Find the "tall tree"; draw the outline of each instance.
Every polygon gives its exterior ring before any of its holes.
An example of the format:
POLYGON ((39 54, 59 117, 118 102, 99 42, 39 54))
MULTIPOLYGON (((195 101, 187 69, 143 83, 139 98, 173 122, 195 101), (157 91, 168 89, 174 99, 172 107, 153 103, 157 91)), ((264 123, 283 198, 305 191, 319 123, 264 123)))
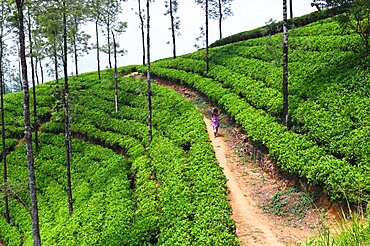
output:
POLYGON ((209 67, 209 24, 208 26, 209 18, 209 4, 208 0, 205 0, 205 11, 206 25, 205 23, 206 31, 206 72, 208 75, 209 67))
POLYGON ((16 80, 17 84, 15 89, 17 89, 14 91, 23 91, 22 78, 22 69, 21 58, 21 53, 20 44, 17 42, 16 46, 17 50, 17 55, 18 71, 18 76, 13 78, 16 80))
POLYGON ((97 56, 98 75, 99 80, 101 79, 101 75, 100 60, 100 54, 99 37, 99 23, 97 19, 95 22, 96 44, 97 56))
POLYGON ((35 58, 35 72, 36 82, 38 86, 40 83, 39 73, 38 70, 39 59, 36 55, 35 58))
POLYGON ((139 17, 140 21, 141 36, 142 40, 142 53, 143 51, 142 58, 142 64, 145 65, 146 52, 145 51, 145 36, 144 27, 145 29, 144 22, 144 13, 143 15, 144 10, 141 9, 141 0, 138 0, 138 11, 137 13, 139 17))
POLYGON ((209 18, 209 1, 207 0, 195 0, 195 2, 201 6, 205 11, 205 31, 206 55, 206 72, 208 75, 209 67, 209 30, 209 24, 208 26, 209 18))
POLYGON ((29 5, 27 10, 28 16, 28 23, 29 53, 29 57, 31 64, 31 78, 32 84, 33 104, 33 126, 35 138, 35 143, 36 151, 39 151, 38 128, 37 105, 36 85, 35 80, 35 71, 34 56, 33 49, 32 28, 32 20, 30 12, 30 7, 29 5))
POLYGON ((172 36, 173 52, 173 58, 176 58, 176 36, 177 36, 181 33, 179 32, 180 26, 180 21, 178 16, 175 16, 178 10, 178 1, 176 0, 168 0, 170 1, 165 1, 165 6, 166 10, 165 15, 170 15, 171 26, 170 28, 172 36))
POLYGON ((85 33, 80 27, 81 25, 85 24, 88 8, 84 1, 74 1, 70 4, 70 8, 73 13, 73 17, 71 17, 68 25, 69 27, 69 39, 70 45, 69 45, 72 55, 74 61, 75 69, 75 73, 78 78, 79 73, 78 64, 79 58, 84 54, 89 52, 90 48, 88 42, 91 37, 91 35, 85 33))
POLYGON ((290 14, 290 18, 293 18, 293 7, 292 0, 289 0, 289 4, 290 14))
POLYGON ((118 79, 117 62, 117 44, 115 35, 113 31, 112 32, 113 43, 114 55, 114 72, 115 90, 115 108, 116 114, 118 111, 118 89, 119 91, 118 84, 118 79))
POLYGON ((43 85, 44 81, 44 72, 42 64, 42 60, 40 58, 39 60, 40 69, 41 77, 41 82, 43 85))
POLYGON ((283 45, 283 81, 282 85, 283 91, 283 104, 282 121, 283 125, 288 126, 289 122, 288 111, 288 107, 289 103, 288 102, 288 94, 289 96, 288 89, 288 36, 287 5, 287 0, 283 0, 283 34, 284 38, 283 45))
POLYGON ((151 0, 147 0, 146 6, 147 6, 147 55, 147 86, 148 86, 147 90, 148 110, 148 134, 149 142, 153 141, 152 140, 152 102, 151 98, 152 94, 151 87, 151 75, 150 56, 150 6, 151 0))
POLYGON ((222 36, 222 21, 233 15, 231 8, 231 3, 234 1, 232 0, 211 0, 210 3, 210 10, 209 14, 211 19, 213 19, 218 20, 219 24, 219 37, 221 40, 222 36))
POLYGON ((35 65, 35 70, 36 82, 37 84, 44 83, 44 75, 43 60, 44 60, 46 56, 44 53, 45 48, 44 47, 44 43, 40 37, 37 37, 37 31, 34 31, 33 36, 34 47, 35 65))
POLYGON ((45 40, 45 53, 49 54, 53 58, 56 81, 56 90, 54 90, 54 95, 57 99, 61 100, 61 104, 57 103, 56 111, 62 109, 64 114, 64 128, 66 165, 67 193, 69 214, 72 215, 73 211, 73 202, 72 189, 71 174, 72 148, 70 126, 71 121, 70 118, 69 92, 68 77, 68 64, 67 60, 69 53, 68 44, 71 43, 71 33, 69 28, 74 25, 74 18, 75 12, 80 10, 76 1, 72 0, 50 0, 41 3, 39 7, 40 11, 37 17, 38 23, 38 30, 43 36, 43 40, 45 40), (59 87, 59 64, 62 64, 64 81, 62 87, 59 87))
POLYGON ((93 19, 95 26, 95 35, 96 41, 95 45, 97 62, 98 75, 99 81, 101 78, 100 52, 101 46, 100 48, 99 31, 99 27, 101 23, 101 14, 102 0, 93 0, 89 3, 89 7, 91 8, 90 12, 91 14, 91 18, 93 19))
POLYGON ((49 64, 46 64, 49 69, 49 73, 54 73, 56 84, 57 90, 59 90, 59 76, 61 64, 60 60, 62 59, 63 45, 61 46, 63 42, 63 28, 59 28, 63 26, 62 19, 61 5, 57 2, 59 1, 52 0, 48 1, 42 1, 35 10, 35 15, 36 25, 34 37, 35 35, 37 43, 38 56, 42 59, 45 57, 49 59, 53 66, 49 66, 49 64))
POLYGON ((117 113, 118 111, 118 74, 117 59, 117 55, 123 55, 125 54, 125 50, 123 49, 119 50, 119 45, 117 41, 117 39, 121 33, 125 32, 125 31, 127 27, 127 23, 125 22, 114 23, 111 32, 113 40, 114 68, 115 91, 115 108, 117 113))
POLYGON ((7 10, 7 1, 1 0, 0 31, 0 91, 1 111, 2 141, 1 140, 2 146, 2 151, 3 173, 3 184, 4 198, 5 212, 6 222, 10 224, 9 205, 8 200, 7 167, 7 150, 5 140, 5 135, 6 131, 5 124, 4 102, 5 86, 4 76, 3 61, 5 45, 4 39, 9 33, 8 24, 6 18, 11 14, 7 10))
POLYGON ((110 38, 111 28, 111 20, 110 9, 112 5, 112 0, 107 0, 106 13, 105 17, 106 23, 107 43, 106 48, 106 52, 108 55, 108 60, 109 68, 112 69, 111 54, 112 54, 111 49, 111 42, 110 38))
POLYGON ((128 0, 103 0, 102 5, 102 11, 103 15, 101 15, 101 23, 106 26, 105 27, 105 31, 103 33, 105 37, 106 35, 107 42, 106 44, 102 46, 102 51, 108 55, 108 60, 109 68, 112 69, 112 53, 113 55, 112 48, 112 40, 111 35, 112 29, 118 21, 118 17, 120 12, 122 12, 122 8, 121 3, 128 0))
POLYGON ((72 37, 72 44, 74 56, 75 69, 75 73, 78 78, 79 73, 78 68, 78 58, 77 41, 77 34, 79 29, 79 25, 78 20, 76 14, 73 18, 72 37))
POLYGON ((16 0, 18 20, 18 31, 20 50, 20 55, 22 71, 22 80, 24 100, 24 116, 25 130, 26 148, 28 167, 29 188, 30 192, 31 208, 32 229, 33 235, 34 245, 37 246, 41 245, 41 240, 39 226, 38 206, 36 190, 36 181, 34 165, 34 160, 32 146, 32 137, 30 115, 29 94, 29 90, 27 73, 26 50, 25 40, 24 21, 24 15, 23 11, 24 7, 24 0, 16 0))
POLYGON ((67 58, 68 54, 67 25, 67 16, 66 12, 70 12, 67 8, 66 0, 64 0, 63 3, 63 61, 64 81, 63 98, 62 96, 63 101, 64 115, 64 131, 65 137, 66 159, 66 166, 67 188, 68 203, 69 215, 71 216, 73 212, 73 200, 72 191, 71 176, 71 172, 72 148, 70 128, 70 117, 69 94, 68 75, 67 58))

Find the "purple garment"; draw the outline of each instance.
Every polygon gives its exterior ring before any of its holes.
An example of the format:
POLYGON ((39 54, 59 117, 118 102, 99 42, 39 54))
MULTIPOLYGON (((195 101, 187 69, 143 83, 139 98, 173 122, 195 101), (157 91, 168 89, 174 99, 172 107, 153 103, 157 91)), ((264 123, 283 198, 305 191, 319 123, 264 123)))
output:
POLYGON ((217 114, 213 114, 211 119, 212 121, 212 125, 214 129, 217 129, 218 128, 220 124, 219 121, 218 116, 217 114))

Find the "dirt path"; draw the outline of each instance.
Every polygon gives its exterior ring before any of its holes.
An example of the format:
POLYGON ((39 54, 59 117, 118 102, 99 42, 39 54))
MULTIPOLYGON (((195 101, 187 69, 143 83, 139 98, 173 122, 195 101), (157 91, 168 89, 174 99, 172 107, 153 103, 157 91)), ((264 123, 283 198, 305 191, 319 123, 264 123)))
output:
MULTIPOLYGON (((214 106, 209 102, 199 93, 189 88, 164 80, 156 79, 155 83, 173 89, 193 103, 199 110, 203 114, 203 118, 207 126, 208 134, 215 152, 216 157, 227 178, 227 186, 229 191, 228 198, 232 207, 233 212, 232 216, 236 224, 236 232, 242 246, 278 246, 288 244, 296 245, 300 241, 314 235, 323 224, 323 216, 330 219, 334 218, 328 214, 326 210, 318 209, 315 204, 307 208, 299 214, 293 214, 299 205, 302 198, 302 192, 295 193, 291 196, 282 196, 282 200, 277 203, 277 207, 282 206, 287 206, 289 210, 279 215, 273 212, 269 208, 272 198, 279 192, 289 189, 292 185, 292 180, 283 178, 279 173, 275 165, 265 154, 255 155, 255 149, 248 140, 247 134, 243 133, 241 128, 232 123, 225 115, 221 115, 221 128, 218 137, 214 138, 210 118, 210 108, 214 106)), ((324 207, 329 207, 324 201, 324 207)))
POLYGON ((225 174, 228 180, 227 185, 229 192, 228 198, 233 210, 232 216, 236 224, 237 237, 241 240, 242 245, 249 246, 276 246, 288 244, 294 244, 315 234, 323 224, 322 215, 325 214, 314 205, 306 209, 299 215, 290 214, 300 205, 300 200, 302 197, 303 192, 298 192, 290 196, 284 197, 281 202, 277 207, 286 205, 290 210, 278 216, 266 208, 271 202, 272 198, 276 193, 289 189, 292 184, 290 180, 285 179, 279 175, 275 165, 268 157, 262 154, 257 156, 256 161, 252 156, 251 143, 249 143, 246 135, 241 128, 232 123, 225 115, 221 115, 221 127, 218 138, 213 136, 212 125, 210 119, 210 109, 214 106, 209 102, 199 93, 189 88, 163 80, 155 80, 157 84, 173 89, 193 103, 199 110, 203 114, 203 118, 207 126, 207 130, 217 159, 225 174))
POLYGON ((228 155, 233 152, 229 147, 220 131, 220 136, 215 138, 213 135, 212 122, 204 116, 204 120, 207 126, 207 130, 215 152, 216 157, 220 165, 223 169, 224 173, 228 180, 227 185, 229 192, 228 198, 233 208, 233 214, 232 216, 236 223, 237 235, 244 245, 275 245, 277 246, 282 245, 272 231, 266 220, 260 215, 260 211, 256 209, 256 205, 255 203, 248 193, 243 192, 238 181, 235 176, 235 168, 233 168, 231 161, 228 160, 228 155))
MULTIPOLYGON (((318 209, 314 206, 306 209, 302 218, 297 215, 285 214, 278 216, 263 209, 270 203, 273 196, 278 192, 286 190, 292 186, 291 181, 285 179, 279 175, 275 165, 267 156, 256 156, 261 161, 253 160, 249 142, 246 135, 241 128, 235 125, 224 115, 221 115, 221 127, 218 138, 213 136, 212 126, 210 118, 210 110, 214 105, 204 99, 202 95, 192 89, 162 80, 155 80, 158 84, 175 90, 184 97, 193 102, 202 114, 207 127, 208 134, 215 152, 216 157, 228 180, 227 185, 229 192, 228 198, 233 210, 232 216, 236 224, 237 237, 240 239, 243 246, 276 246, 288 244, 296 244, 298 242, 314 235, 323 224, 322 216, 331 216, 326 213, 318 209), (245 146, 249 145, 249 149, 245 146)), ((292 208, 299 203, 302 193, 297 193, 292 196, 284 198, 290 200, 287 205, 292 208)))

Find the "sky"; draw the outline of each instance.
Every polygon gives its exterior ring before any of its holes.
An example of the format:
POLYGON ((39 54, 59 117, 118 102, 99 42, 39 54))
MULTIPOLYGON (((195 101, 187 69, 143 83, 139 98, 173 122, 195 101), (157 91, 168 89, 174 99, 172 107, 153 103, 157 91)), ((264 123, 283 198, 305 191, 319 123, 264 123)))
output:
MULTIPOLYGON (((268 20, 272 19, 278 21, 282 21, 282 0, 233 0, 231 8, 234 15, 223 21, 223 37, 249 30, 265 25, 268 20)), ((123 48, 127 50, 127 54, 118 58, 118 66, 137 64, 142 64, 142 49, 140 25, 138 15, 134 14, 138 11, 138 4, 136 0, 129 0, 123 4, 123 10, 120 16, 120 19, 127 22, 128 26, 125 33, 122 34, 118 41, 123 48)), ((195 39, 199 34, 199 27, 204 25, 205 21, 204 12, 193 0, 179 0, 179 5, 180 29, 181 35, 177 37, 177 54, 180 55, 196 51, 194 44, 196 43, 195 39)), ((166 44, 171 40, 170 23, 170 15, 164 16, 165 9, 163 0, 156 0, 150 7, 150 15, 151 25, 150 29, 151 39, 151 61, 153 61, 172 56, 172 44, 166 44)), ((311 6, 311 0, 293 0, 293 12, 294 18, 317 10, 311 6)), ((80 72, 96 71, 96 52, 91 50, 90 54, 80 59, 80 72)), ((209 25, 209 42, 210 44, 217 40, 219 36, 218 29, 218 21, 214 20, 210 20, 209 25)), ((86 26, 86 31, 93 36, 91 42, 95 40, 95 32, 93 24, 86 26)), ((103 69, 108 66, 107 58, 103 56, 101 65, 103 69)), ((142 0, 142 8, 145 7, 144 1, 142 0)))

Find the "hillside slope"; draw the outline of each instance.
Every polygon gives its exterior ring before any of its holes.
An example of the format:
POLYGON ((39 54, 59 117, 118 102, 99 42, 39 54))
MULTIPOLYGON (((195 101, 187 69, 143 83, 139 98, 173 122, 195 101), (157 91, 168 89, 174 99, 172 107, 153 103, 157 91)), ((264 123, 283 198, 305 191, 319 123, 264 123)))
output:
MULTIPOLYGON (((210 49, 210 72, 205 74, 204 50, 182 56, 176 59, 166 59, 152 63, 152 71, 154 75, 189 85, 201 92, 222 107, 241 125, 252 140, 267 147, 271 156, 283 170, 308 180, 309 184, 321 185, 333 200, 347 200, 361 203, 370 199, 369 161, 370 155, 370 124, 369 71, 369 58, 361 53, 361 45, 359 37, 349 31, 344 32, 334 19, 330 18, 290 31, 290 41, 289 112, 292 125, 290 130, 278 123, 282 108, 281 82, 282 78, 281 53, 282 38, 281 34, 243 41, 210 49)), ((122 68, 124 70, 135 69, 145 72, 144 66, 122 68)))
MULTIPOLYGON (((153 143, 148 143, 146 120, 147 116, 146 101, 146 84, 131 78, 120 77, 119 90, 120 111, 115 114, 113 73, 105 72, 100 82, 95 72, 70 78, 73 143, 72 184, 74 200, 74 214, 68 217, 65 171, 65 160, 63 130, 63 112, 58 99, 50 95, 59 95, 54 82, 48 83, 37 87, 38 91, 40 112, 43 124, 40 129, 40 150, 35 156, 41 236, 43 245, 239 245, 235 235, 235 225, 230 216, 231 209, 226 197, 226 181, 221 169, 217 164, 202 117, 194 106, 169 89, 153 86, 154 124, 153 143)), ((0 237, 8 245, 33 245, 30 216, 28 212, 29 200, 26 157, 22 140, 22 93, 6 95, 10 152, 8 156, 10 200, 11 225, 6 224, 3 217, 0 221, 0 237)), ((1 199, 0 206, 4 212, 4 203, 1 199)))

